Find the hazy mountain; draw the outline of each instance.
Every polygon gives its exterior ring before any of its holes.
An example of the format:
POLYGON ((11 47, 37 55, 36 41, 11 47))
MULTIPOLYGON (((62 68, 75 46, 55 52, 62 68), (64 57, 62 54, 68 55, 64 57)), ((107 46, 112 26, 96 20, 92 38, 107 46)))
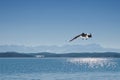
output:
POLYGON ((70 45, 56 46, 43 46, 29 47, 14 45, 1 45, 0 48, 0 52, 22 52, 29 53, 44 52, 59 53, 65 53, 78 52, 76 53, 83 52, 120 52, 120 49, 106 48, 104 48, 97 44, 91 44, 87 45, 70 45))

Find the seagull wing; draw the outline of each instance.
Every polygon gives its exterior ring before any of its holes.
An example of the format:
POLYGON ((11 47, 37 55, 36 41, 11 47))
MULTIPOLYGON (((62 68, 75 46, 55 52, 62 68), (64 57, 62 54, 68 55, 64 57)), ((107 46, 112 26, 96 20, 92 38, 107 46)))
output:
POLYGON ((70 41, 70 42, 74 40, 75 39, 76 39, 81 36, 81 34, 76 36, 72 39, 68 41, 70 41))

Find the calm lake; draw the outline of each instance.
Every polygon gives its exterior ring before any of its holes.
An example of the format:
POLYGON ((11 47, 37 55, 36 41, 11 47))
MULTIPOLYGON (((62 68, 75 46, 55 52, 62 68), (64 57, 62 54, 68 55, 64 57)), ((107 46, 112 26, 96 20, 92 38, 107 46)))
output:
POLYGON ((120 78, 120 59, 118 58, 0 58, 0 80, 119 80, 120 78))

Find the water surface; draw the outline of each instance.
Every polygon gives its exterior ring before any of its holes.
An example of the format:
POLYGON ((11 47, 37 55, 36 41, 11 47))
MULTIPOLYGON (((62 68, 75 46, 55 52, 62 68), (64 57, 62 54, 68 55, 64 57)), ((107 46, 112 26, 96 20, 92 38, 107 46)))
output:
POLYGON ((30 58, 11 58, 13 59, 7 58, 1 58, 0 61, 0 76, 1 80, 119 80, 120 78, 120 59, 118 58, 30 58))

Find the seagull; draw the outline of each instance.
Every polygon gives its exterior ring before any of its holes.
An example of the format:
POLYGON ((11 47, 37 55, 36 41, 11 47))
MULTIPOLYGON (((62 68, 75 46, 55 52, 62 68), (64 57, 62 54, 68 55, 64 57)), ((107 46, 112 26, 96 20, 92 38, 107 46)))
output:
POLYGON ((76 36, 70 40, 68 41, 70 42, 78 38, 78 37, 82 38, 82 40, 86 39, 87 41, 88 38, 92 38, 92 34, 90 33, 91 34, 84 33, 82 33, 76 36))

